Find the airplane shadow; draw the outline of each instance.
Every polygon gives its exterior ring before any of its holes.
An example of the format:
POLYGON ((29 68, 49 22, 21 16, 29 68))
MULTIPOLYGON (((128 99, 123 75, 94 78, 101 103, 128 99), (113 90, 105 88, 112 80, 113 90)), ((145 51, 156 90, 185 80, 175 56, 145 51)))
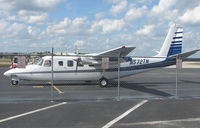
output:
MULTIPOLYGON (((165 97, 170 97, 175 96, 166 92, 161 91, 153 88, 149 88, 151 87, 155 87, 155 88, 159 85, 164 84, 172 84, 175 82, 162 82, 146 83, 135 83, 131 82, 131 83, 123 81, 121 81, 120 84, 122 88, 125 88, 133 90, 142 92, 151 94, 160 96, 165 97)), ((91 86, 91 87, 95 85, 97 86, 99 84, 96 82, 89 82, 81 83, 77 82, 79 83, 58 83, 53 85, 58 86, 70 86, 74 87, 79 86, 91 86)), ((51 84, 44 82, 42 83, 21 83, 20 86, 51 86, 51 84)), ((118 84, 116 80, 113 80, 109 82, 109 86, 106 88, 116 88, 118 84)))
MULTIPOLYGON (((161 82, 151 83, 151 86, 150 83, 130 83, 123 81, 122 80, 120 84, 122 88, 132 89, 133 90, 142 92, 146 93, 150 93, 151 94, 160 96, 165 97, 170 97, 175 96, 171 94, 163 91, 158 90, 153 88, 148 88, 154 86, 156 87, 157 85, 155 84, 166 84, 166 82, 161 82)), ((111 82, 111 86, 115 86, 115 87, 117 86, 117 82, 115 81, 113 82, 111 82)), ((169 85, 169 82, 167 82, 168 83, 169 85)), ((173 82, 172 82, 171 83, 175 83, 173 82)))
POLYGON ((192 84, 190 83, 195 84, 200 84, 200 82, 187 80, 180 80, 184 83, 189 83, 192 84))
MULTIPOLYGON (((99 83, 93 82, 86 82, 82 83, 84 82, 80 83, 81 82, 73 83, 66 83, 62 82, 64 83, 54 83, 55 86, 92 86, 99 83)), ((37 83, 21 83, 20 86, 51 86, 51 84, 47 82, 41 82, 37 83)))

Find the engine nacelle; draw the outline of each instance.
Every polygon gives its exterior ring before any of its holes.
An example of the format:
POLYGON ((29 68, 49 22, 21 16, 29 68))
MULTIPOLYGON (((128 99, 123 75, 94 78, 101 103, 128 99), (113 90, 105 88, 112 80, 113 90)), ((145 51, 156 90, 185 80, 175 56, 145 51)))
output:
POLYGON ((101 64, 97 61, 93 59, 95 58, 91 57, 81 57, 81 63, 84 64, 92 65, 95 64, 101 64))

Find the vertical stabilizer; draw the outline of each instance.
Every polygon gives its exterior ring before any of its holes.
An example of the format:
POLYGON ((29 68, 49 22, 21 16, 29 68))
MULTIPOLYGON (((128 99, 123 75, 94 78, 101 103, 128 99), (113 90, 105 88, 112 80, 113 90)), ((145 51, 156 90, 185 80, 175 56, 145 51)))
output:
POLYGON ((162 57, 166 57, 172 55, 178 54, 182 52, 182 48, 183 36, 183 28, 181 27, 179 27, 174 24, 175 25, 171 25, 171 26, 164 42, 158 55, 155 56, 162 57))

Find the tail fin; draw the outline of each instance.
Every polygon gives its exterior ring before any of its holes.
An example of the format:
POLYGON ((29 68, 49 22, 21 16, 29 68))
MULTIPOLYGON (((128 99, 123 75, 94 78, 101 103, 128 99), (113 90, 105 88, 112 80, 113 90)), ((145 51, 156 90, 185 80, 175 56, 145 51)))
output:
POLYGON ((167 57, 173 55, 178 54, 182 52, 182 48, 183 36, 183 28, 181 27, 177 27, 176 25, 172 25, 170 28, 166 38, 158 55, 155 56, 163 57, 167 57))

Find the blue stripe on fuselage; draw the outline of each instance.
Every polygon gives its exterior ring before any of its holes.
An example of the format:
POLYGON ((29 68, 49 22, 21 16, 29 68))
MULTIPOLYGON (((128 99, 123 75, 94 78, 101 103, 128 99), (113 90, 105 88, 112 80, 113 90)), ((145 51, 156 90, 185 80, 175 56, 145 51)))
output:
POLYGON ((124 61, 129 62, 130 61, 131 63, 132 59, 131 57, 123 57, 124 61))

